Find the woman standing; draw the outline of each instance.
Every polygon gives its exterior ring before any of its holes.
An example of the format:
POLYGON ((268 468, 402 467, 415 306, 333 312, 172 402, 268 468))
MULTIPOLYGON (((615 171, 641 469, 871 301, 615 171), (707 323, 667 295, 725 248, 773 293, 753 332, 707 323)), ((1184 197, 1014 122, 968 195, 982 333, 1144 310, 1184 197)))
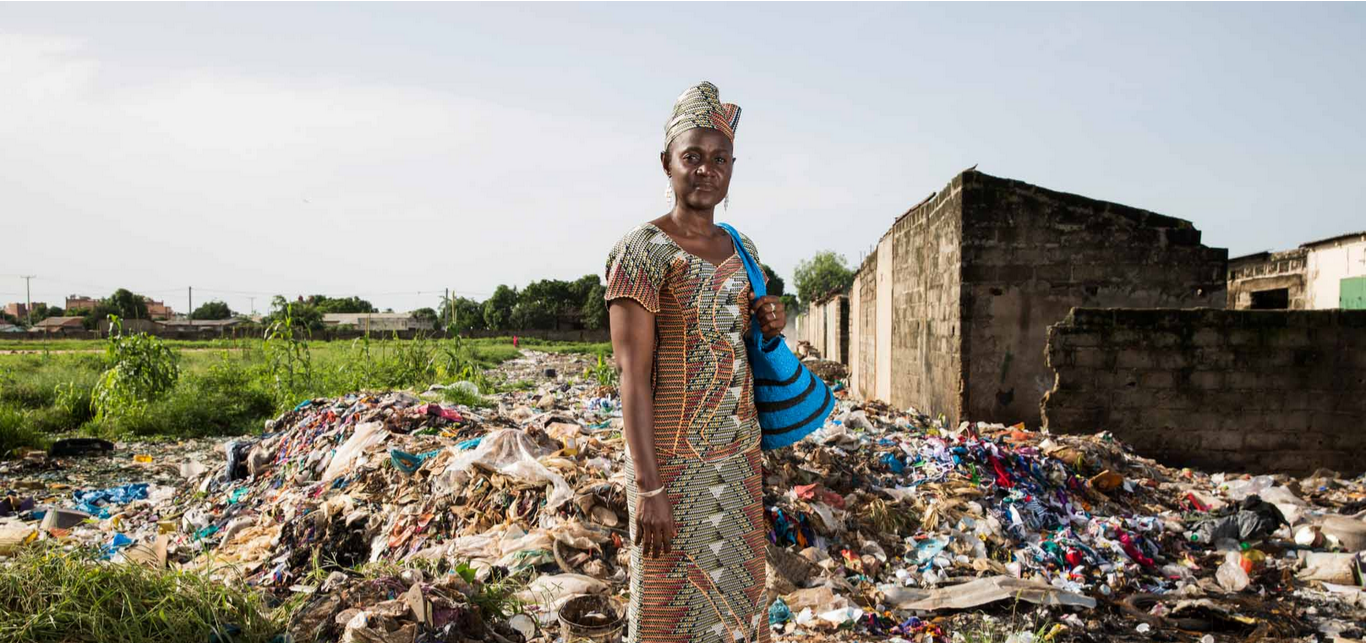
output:
MULTIPOLYGON (((741 109, 719 101, 717 87, 704 81, 679 95, 665 129, 664 149, 660 157, 674 200, 672 211, 627 233, 609 254, 606 278, 613 349, 620 369, 628 455, 628 492, 632 537, 629 626, 631 643, 768 642, 764 599, 766 530, 763 516, 761 434, 753 399, 753 384, 743 339, 757 310, 765 338, 777 336, 785 325, 785 310, 776 296, 753 299, 749 278, 728 234, 714 223, 714 208, 726 201, 733 168, 733 140, 741 109)), ((747 237, 742 242, 757 263, 759 255, 747 237)))

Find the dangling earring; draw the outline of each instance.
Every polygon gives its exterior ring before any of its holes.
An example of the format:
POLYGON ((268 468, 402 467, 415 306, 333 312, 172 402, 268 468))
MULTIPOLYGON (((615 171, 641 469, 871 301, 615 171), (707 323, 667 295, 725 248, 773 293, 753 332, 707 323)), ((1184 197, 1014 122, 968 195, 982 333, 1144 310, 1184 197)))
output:
POLYGON ((727 211, 728 211, 729 202, 730 198, 728 193, 723 202, 723 209, 727 211))
POLYGON ((671 208, 675 205, 676 197, 673 189, 671 184, 667 184, 665 192, 665 196, 666 200, 671 208))

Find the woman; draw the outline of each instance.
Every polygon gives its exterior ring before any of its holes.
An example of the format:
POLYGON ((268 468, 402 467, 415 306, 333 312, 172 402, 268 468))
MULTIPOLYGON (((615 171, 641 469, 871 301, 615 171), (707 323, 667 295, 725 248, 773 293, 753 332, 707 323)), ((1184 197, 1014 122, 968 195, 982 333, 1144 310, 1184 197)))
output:
MULTIPOLYGON (((733 167, 733 139, 740 108, 719 102, 717 87, 705 81, 685 91, 675 103, 660 158, 674 198, 672 211, 631 231, 617 243, 608 258, 606 293, 613 346, 621 376, 630 479, 628 490, 632 535, 629 640, 634 643, 752 643, 769 640, 764 600, 766 535, 763 515, 761 436, 752 394, 753 385, 743 340, 756 310, 764 337, 778 336, 786 322, 783 304, 774 296, 754 299, 744 265, 727 233, 714 224, 714 209, 726 200, 733 167)), ((754 245, 745 237, 745 248, 758 261, 754 245)))

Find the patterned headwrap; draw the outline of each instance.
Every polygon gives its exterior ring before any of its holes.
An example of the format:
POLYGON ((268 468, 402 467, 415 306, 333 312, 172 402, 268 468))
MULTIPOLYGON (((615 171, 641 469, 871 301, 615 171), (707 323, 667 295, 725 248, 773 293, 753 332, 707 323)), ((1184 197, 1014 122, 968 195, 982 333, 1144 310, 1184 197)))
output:
POLYGON ((670 118, 665 127, 665 146, 666 151, 673 139, 688 130, 696 128, 709 128, 718 130, 733 142, 741 110, 738 105, 719 102, 719 90, 711 82, 703 81, 684 92, 677 98, 670 118))

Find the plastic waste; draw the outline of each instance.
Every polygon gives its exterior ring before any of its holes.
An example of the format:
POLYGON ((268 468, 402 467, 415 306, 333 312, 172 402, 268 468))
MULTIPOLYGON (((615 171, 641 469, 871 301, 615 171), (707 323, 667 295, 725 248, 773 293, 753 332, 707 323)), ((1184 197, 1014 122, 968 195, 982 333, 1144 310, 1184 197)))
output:
POLYGON ((1249 576, 1243 567, 1241 553, 1235 552, 1228 552, 1225 560, 1218 568, 1216 572, 1216 580, 1220 587, 1227 591, 1237 593, 1247 588, 1251 581, 1249 576))

